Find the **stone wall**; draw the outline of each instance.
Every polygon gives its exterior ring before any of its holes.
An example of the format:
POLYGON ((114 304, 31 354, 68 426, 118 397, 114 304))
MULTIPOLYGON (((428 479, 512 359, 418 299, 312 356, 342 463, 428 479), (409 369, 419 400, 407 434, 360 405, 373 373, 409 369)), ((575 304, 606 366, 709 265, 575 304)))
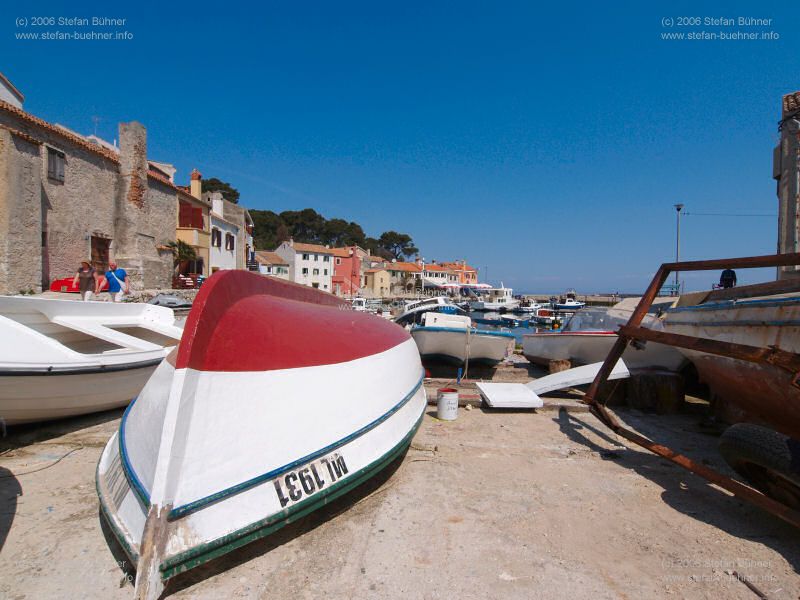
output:
POLYGON ((175 227, 177 219, 177 199, 175 189, 157 179, 148 177, 146 130, 139 122, 120 123, 120 183, 115 205, 117 244, 112 256, 128 273, 131 285, 134 289, 171 287, 172 269, 172 254, 167 250, 158 250, 175 239, 175 227))
POLYGON ((91 240, 93 236, 110 239, 110 255, 129 271, 133 288, 170 288, 172 276, 172 254, 164 245, 174 240, 177 215, 177 191, 174 186, 148 175, 145 128, 137 123, 121 124, 120 129, 121 148, 118 156, 111 150, 96 148, 81 138, 22 112, 0 107, 0 293, 4 294, 46 288, 52 280, 73 275, 82 260, 91 260, 91 240), (64 181, 58 181, 48 176, 48 147, 64 153, 64 181))
POLYGON ((42 191, 38 179, 38 174, 41 170, 40 148, 39 144, 22 138, 5 129, 0 129, 0 232, 0 293, 40 292, 42 283, 41 276, 42 259, 41 246, 42 191))

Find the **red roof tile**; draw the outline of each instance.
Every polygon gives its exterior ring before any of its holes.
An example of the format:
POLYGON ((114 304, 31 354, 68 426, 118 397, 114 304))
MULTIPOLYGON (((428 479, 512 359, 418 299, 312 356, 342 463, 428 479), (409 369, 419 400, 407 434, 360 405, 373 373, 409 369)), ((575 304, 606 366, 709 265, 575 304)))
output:
POLYGON ((39 127, 49 132, 57 135, 89 151, 97 154, 117 164, 121 163, 119 157, 113 152, 101 146, 92 143, 81 137, 56 126, 41 119, 4 101, 0 100, 0 109, 13 115, 28 123, 39 127))

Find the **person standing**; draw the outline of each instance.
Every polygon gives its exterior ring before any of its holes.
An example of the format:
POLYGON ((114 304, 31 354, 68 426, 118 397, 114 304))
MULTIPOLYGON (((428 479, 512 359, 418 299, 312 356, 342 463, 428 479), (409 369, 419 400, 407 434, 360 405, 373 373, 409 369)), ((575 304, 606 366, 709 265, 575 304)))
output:
POLYGON ((125 293, 129 293, 129 287, 128 276, 125 270, 118 267, 115 261, 109 262, 109 269, 105 274, 105 278, 108 285, 108 290, 113 302, 121 302, 125 293))
POLYGON ((737 282, 737 277, 735 271, 731 269, 726 269, 721 272, 719 286, 722 288, 731 288, 736 286, 737 282))
POLYGON ((88 261, 82 261, 80 266, 77 271, 73 280, 73 286, 79 287, 80 294, 83 301, 91 301, 93 294, 98 294, 99 284, 99 280, 96 271, 88 261))

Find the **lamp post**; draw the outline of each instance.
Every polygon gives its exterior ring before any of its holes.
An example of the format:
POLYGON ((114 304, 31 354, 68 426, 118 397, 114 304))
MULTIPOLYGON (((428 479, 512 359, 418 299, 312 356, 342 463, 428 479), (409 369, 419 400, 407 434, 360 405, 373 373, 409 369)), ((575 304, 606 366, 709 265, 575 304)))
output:
MULTIPOLYGON (((676 263, 680 262, 680 233, 681 211, 684 207, 684 204, 680 203, 674 205, 676 212, 677 223, 676 232, 676 263)), ((675 274, 675 294, 680 295, 679 277, 679 273, 676 269, 675 274)))

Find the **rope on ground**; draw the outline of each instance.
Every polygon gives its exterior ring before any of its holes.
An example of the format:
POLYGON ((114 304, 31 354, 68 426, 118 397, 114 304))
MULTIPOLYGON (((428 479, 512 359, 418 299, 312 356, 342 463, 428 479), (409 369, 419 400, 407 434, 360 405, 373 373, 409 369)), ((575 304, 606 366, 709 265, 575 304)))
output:
POLYGON ((57 464, 65 458, 71 454, 80 450, 85 447, 81 446, 80 447, 74 448, 70 450, 53 462, 44 466, 28 471, 20 473, 13 473, 6 475, 0 475, 0 479, 7 478, 18 477, 35 473, 44 470, 53 466, 57 464))

